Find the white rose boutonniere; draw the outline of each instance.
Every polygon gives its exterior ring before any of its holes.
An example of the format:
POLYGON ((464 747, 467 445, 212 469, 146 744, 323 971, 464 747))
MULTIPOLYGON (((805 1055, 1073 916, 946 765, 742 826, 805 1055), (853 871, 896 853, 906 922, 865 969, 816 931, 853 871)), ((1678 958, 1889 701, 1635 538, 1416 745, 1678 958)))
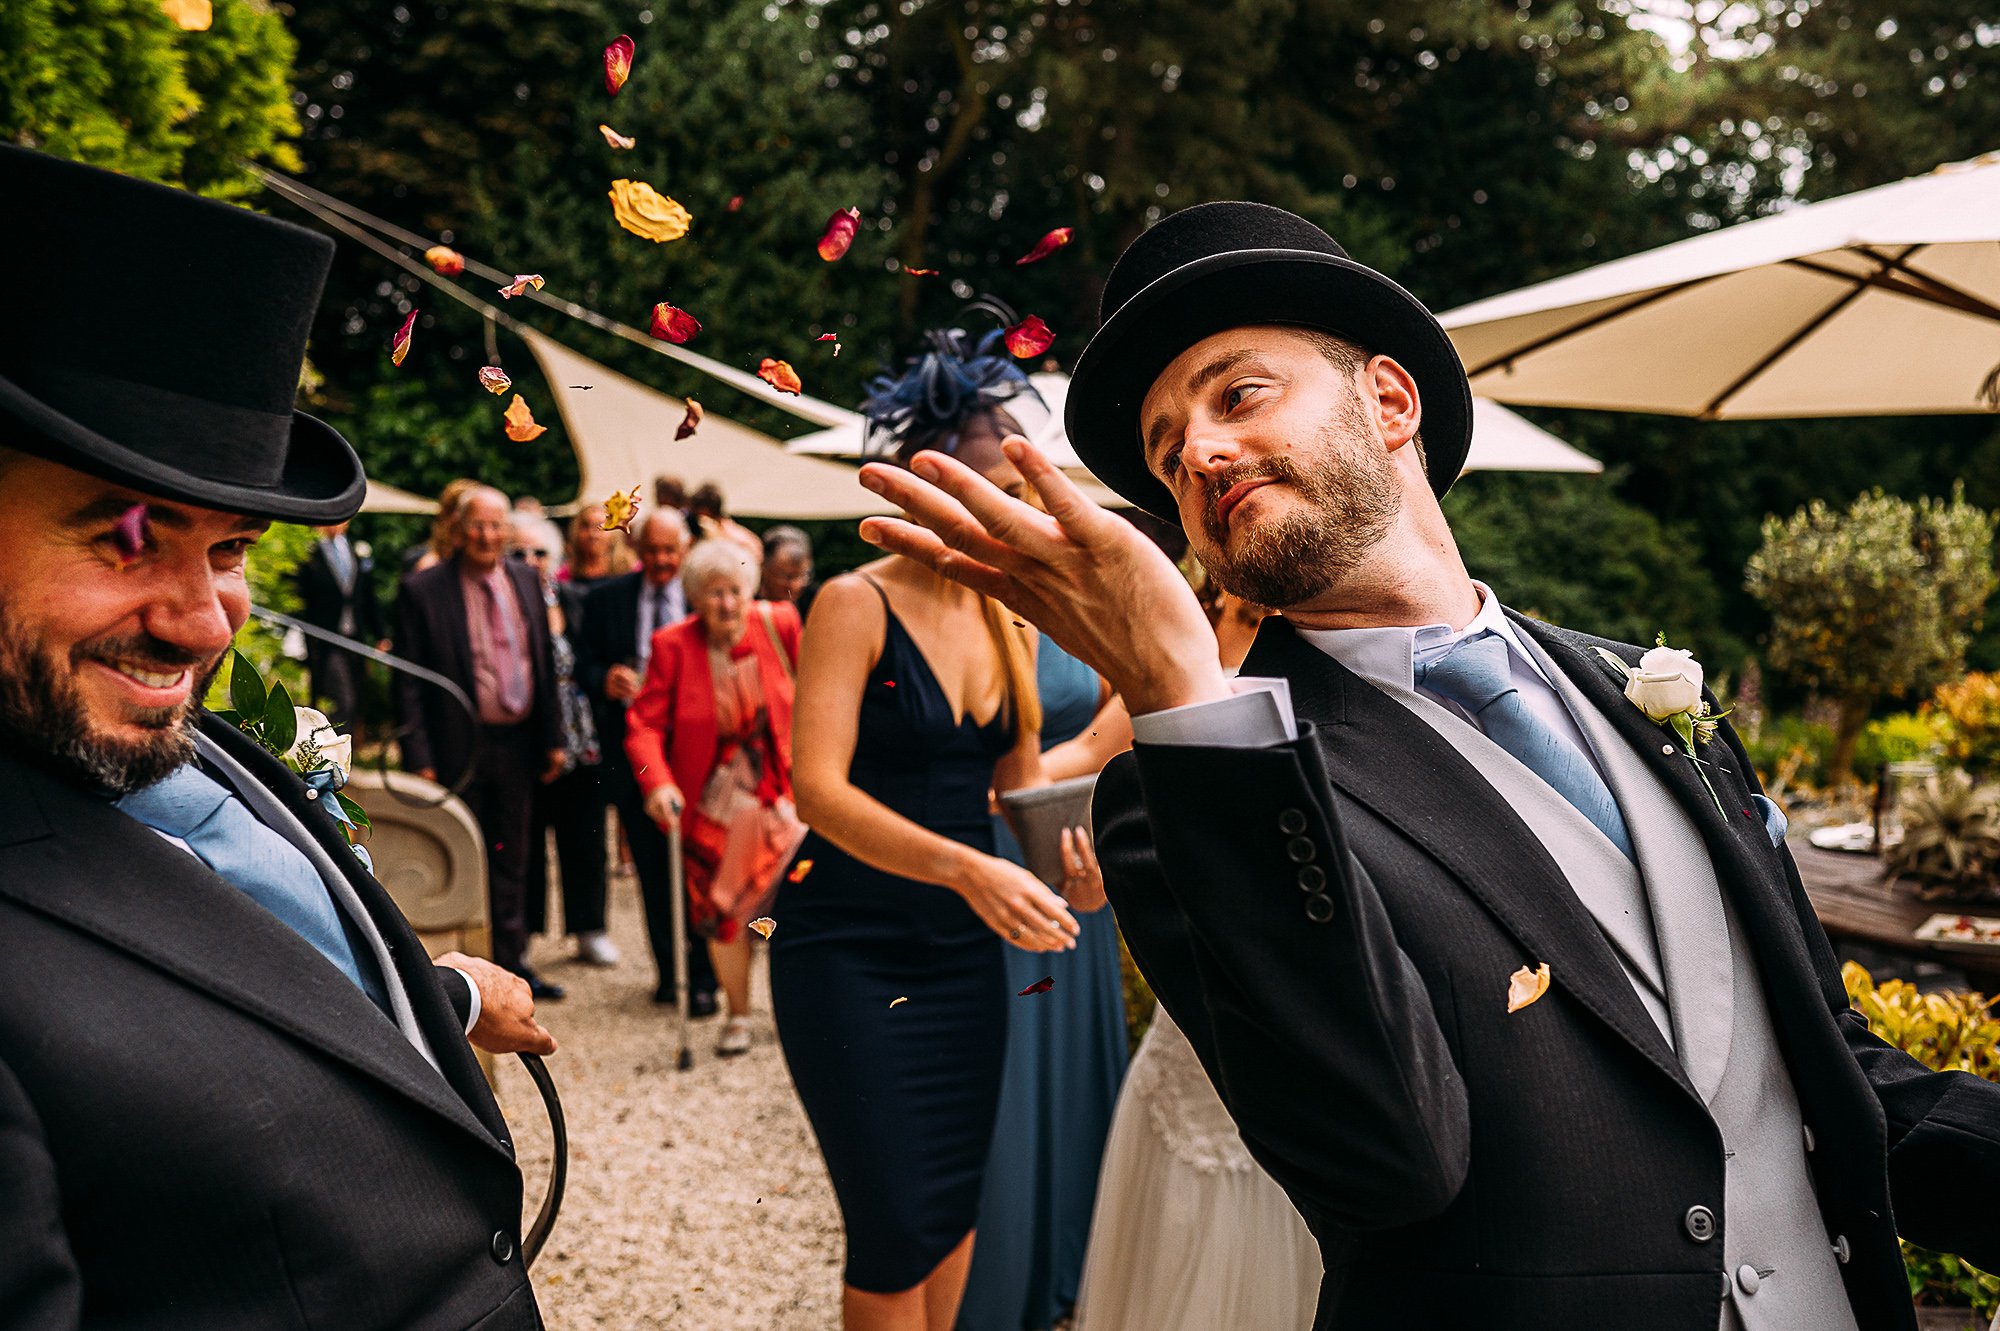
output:
POLYGON ((1698 747, 1712 743, 1718 722, 1729 713, 1713 711, 1703 696, 1704 669, 1689 650, 1668 647, 1664 633, 1656 637, 1656 646, 1644 653, 1635 667, 1605 648, 1596 649, 1601 658, 1625 680, 1624 695, 1651 720, 1668 728, 1680 741, 1683 749, 1721 813, 1721 803, 1707 777, 1698 747))
POLYGON ((330 766, 338 772, 337 788, 345 785, 352 761, 352 737, 338 733, 323 713, 311 707, 294 706, 296 737, 291 748, 280 757, 296 770, 305 771, 317 770, 322 766, 330 766))
POLYGON ((340 734, 320 710, 295 704, 282 681, 272 681, 268 688, 253 664, 239 652, 232 652, 228 689, 232 707, 216 714, 248 735, 302 778, 308 799, 318 802, 341 828, 357 858, 372 871, 372 861, 358 839, 371 828, 368 817, 358 804, 342 793, 352 767, 352 736, 340 734))

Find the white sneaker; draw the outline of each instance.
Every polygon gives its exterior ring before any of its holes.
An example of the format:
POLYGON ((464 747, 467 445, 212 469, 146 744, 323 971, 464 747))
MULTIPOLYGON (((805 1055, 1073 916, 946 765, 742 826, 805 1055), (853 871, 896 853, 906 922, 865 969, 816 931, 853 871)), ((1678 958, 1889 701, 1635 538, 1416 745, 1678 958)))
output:
POLYGON ((726 1057, 744 1054, 752 1049, 752 1029, 750 1019, 744 1016, 731 1016, 725 1023, 718 1040, 716 1051, 719 1056, 726 1057))
POLYGON ((604 931, 590 931, 577 935, 577 960, 593 966, 608 967, 617 965, 621 959, 621 952, 604 931))

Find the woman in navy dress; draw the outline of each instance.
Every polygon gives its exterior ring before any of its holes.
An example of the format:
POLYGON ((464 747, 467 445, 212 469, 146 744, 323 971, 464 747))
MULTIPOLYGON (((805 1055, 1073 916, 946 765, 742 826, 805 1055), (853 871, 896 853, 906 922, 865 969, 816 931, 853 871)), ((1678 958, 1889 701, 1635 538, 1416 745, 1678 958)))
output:
MULTIPOLYGON (((987 793, 1038 779, 1041 709, 1034 679, 1034 635, 1004 609, 894 556, 827 583, 813 603, 802 646, 795 717, 795 792, 800 815, 813 828, 775 904, 770 969, 778 1036, 840 1201, 847 1237, 842 1314, 847 1331, 947 1331, 963 1294, 985 1164, 996 1118, 1009 1005, 1042 997, 1008 995, 1003 950, 1070 951, 1080 930, 1068 904, 1020 866, 996 856, 987 793)), ((999 404, 1030 389, 1013 363, 959 332, 938 333, 901 381, 878 380, 867 408, 877 438, 888 436, 903 464, 925 447, 949 452, 1005 489, 1026 490, 998 443, 1020 426, 999 404)), ((1086 842, 1080 842, 1064 892, 1082 910, 1103 905, 1102 884, 1086 842)))

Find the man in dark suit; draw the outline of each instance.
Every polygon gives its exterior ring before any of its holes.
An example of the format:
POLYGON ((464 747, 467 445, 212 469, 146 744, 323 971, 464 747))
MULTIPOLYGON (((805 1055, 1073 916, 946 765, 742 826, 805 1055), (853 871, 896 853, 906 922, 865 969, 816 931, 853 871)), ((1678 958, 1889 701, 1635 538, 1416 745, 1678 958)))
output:
MULTIPOLYGON (((641 570, 598 584, 585 599, 581 631, 574 644, 577 654, 576 679, 591 701, 596 718, 606 777, 639 877, 650 943, 658 973, 655 1000, 673 1002, 670 847, 663 831, 645 814, 640 789, 625 753, 626 711, 642 683, 653 633, 685 618, 688 612, 678 573, 691 540, 686 521, 676 508, 656 508, 643 519, 633 535, 641 570)), ((689 968, 691 1012, 698 1017, 717 1011, 714 972, 705 946, 691 937, 683 954, 689 968)))
POLYGON ((1326 1269, 1316 1327, 1476 1326, 1677 1331, 1869 1331, 1916 1326, 1896 1237, 2000 1265, 2000 1087, 1962 1073, 1935 1073, 1877 1039, 1847 1003, 1835 960, 1782 843, 1784 826, 1687 653, 1605 642, 1516 616, 1467 574, 1437 502, 1462 467, 1470 437, 1470 389, 1453 348, 1425 307, 1302 219, 1258 204, 1213 204, 1176 214, 1135 242, 1107 280, 1103 326, 1076 364, 1066 413, 1070 438, 1093 473, 1150 513, 1177 516, 1196 554, 1225 590, 1275 608, 1234 685, 1216 667, 1213 634, 1174 567, 1130 527, 1091 504, 1025 441, 1007 446, 1047 511, 1016 502, 945 456, 920 455, 915 476, 876 466, 863 479, 922 523, 869 519, 863 534, 1005 601, 1110 678, 1130 707, 1136 744, 1101 776, 1094 811, 1107 887, 1134 956, 1200 1057, 1249 1146, 1319 1237, 1326 1269))
POLYGON ((473 704, 473 716, 447 694, 412 675, 399 677, 404 766, 452 788, 465 778, 462 795, 478 821, 487 847, 490 917, 495 961, 526 980, 539 999, 561 999, 563 989, 540 978, 526 964, 526 902, 535 787, 559 777, 564 764, 551 638, 537 575, 526 563, 506 558, 512 537, 508 501, 499 491, 480 485, 459 498, 459 547, 453 556, 405 580, 399 600, 395 643, 398 655, 450 678, 473 704))
MULTIPOLYGON (((318 538, 294 577, 301 600, 299 618, 309 624, 382 647, 384 634, 379 602, 372 583, 373 560, 368 545, 351 540, 346 522, 314 528, 318 538)), ((314 694, 330 703, 329 719, 343 727, 358 723, 361 663, 352 653, 314 639, 307 640, 307 665, 314 694)))
POLYGON ((244 559, 268 521, 341 522, 364 494, 359 459, 335 431, 291 408, 311 315, 334 248, 323 237, 234 208, 5 146, 0 153, 0 244, 42 260, 10 287, 10 308, 51 341, 0 338, 0 873, 0 1325, 11 1331, 336 1326, 362 1331, 531 1331, 541 1323, 517 1247, 522 1188, 509 1133, 466 1040, 495 1052, 553 1050, 523 983, 488 963, 454 955, 436 967, 310 788, 248 736, 202 711, 202 695, 250 610, 244 559), (166 326, 137 353, 98 314, 121 298, 126 269, 94 261, 112 250, 150 276, 166 326))

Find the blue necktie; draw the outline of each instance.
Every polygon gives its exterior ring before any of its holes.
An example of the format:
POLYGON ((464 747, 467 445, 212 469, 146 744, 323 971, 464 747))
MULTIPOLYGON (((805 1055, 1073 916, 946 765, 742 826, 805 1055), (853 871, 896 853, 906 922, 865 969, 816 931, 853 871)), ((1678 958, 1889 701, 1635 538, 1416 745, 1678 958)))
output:
POLYGON ((205 864, 311 944, 385 1012, 389 1010, 387 997, 372 975, 364 976, 330 894, 312 861, 289 841, 257 819, 242 802, 193 764, 185 764, 154 783, 119 799, 116 806, 145 825, 182 840, 205 864))
POLYGON ((1496 634, 1484 632, 1464 639, 1439 658, 1417 668, 1418 685, 1463 707, 1486 735, 1541 778, 1603 832, 1630 859, 1636 858, 1616 800, 1589 760, 1577 747, 1534 715, 1513 684, 1508 644, 1496 634))

